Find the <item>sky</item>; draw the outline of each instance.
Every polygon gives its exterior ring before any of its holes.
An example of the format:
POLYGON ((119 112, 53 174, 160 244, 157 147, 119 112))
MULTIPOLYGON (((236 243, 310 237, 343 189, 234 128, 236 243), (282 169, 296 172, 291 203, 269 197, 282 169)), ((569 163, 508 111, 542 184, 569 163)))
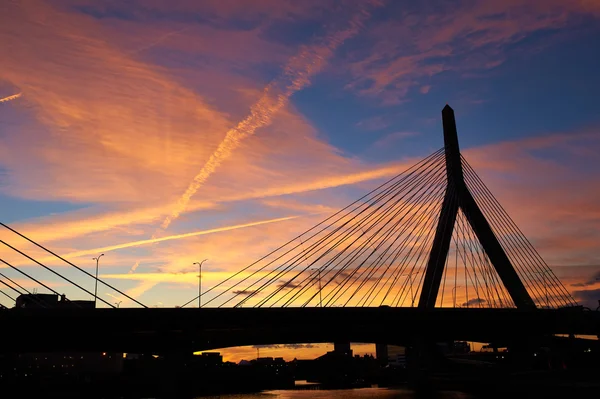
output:
MULTIPOLYGON (((93 274, 99 253, 100 278, 149 306, 174 307, 193 299, 198 291, 196 262, 207 259, 202 268, 203 287, 211 287, 442 146, 441 109, 449 103, 456 112, 461 151, 576 300, 595 309, 600 298, 600 171, 600 115, 596 99, 600 83, 600 58, 595 50, 600 39, 600 0, 460 0, 446 1, 240 0, 172 1, 66 0, 28 1, 6 0, 0 8, 0 220, 93 274)), ((71 298, 90 299, 87 295, 3 247, 2 256, 71 298)), ((94 280, 54 260, 5 230, 0 238, 24 250, 92 290, 94 280)), ((101 285, 98 295, 111 304, 136 306, 120 294, 101 285)), ((44 288, 4 267, 2 272, 27 288, 47 292, 44 288)), ((295 347, 264 348, 265 353, 295 358, 295 347)), ((252 347, 224 352, 231 360, 255 351, 252 347)), ((328 349, 322 345, 309 345, 302 354, 308 357, 328 349)), ((13 306, 7 296, 0 303, 13 306)))

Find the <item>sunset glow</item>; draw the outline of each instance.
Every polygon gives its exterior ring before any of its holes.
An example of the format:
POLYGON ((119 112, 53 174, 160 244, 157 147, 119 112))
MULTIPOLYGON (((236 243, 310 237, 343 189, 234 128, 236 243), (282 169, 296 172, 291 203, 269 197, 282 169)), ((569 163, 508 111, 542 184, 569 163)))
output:
MULTIPOLYGON (((100 277, 148 306, 178 307, 198 294, 198 262, 208 259, 202 266, 203 287, 207 290, 285 243, 443 146, 440 111, 448 102, 456 112, 461 151, 575 299, 582 305, 596 307, 600 294, 600 118, 597 101, 600 64, 596 49, 600 38, 600 1, 579 0, 439 1, 416 2, 375 0, 153 1, 3 1, 0 16, 0 220, 92 274, 97 263, 91 258, 106 254, 99 262, 100 277)), ((3 245, 0 257, 75 300, 90 298, 3 245)), ((0 238, 93 290, 93 280, 6 230, 0 238)), ((310 358, 331 349, 325 344, 263 348, 266 353, 293 359, 300 349, 310 358)), ((135 303, 103 286, 98 292, 108 302, 122 301, 121 307, 134 307, 135 303)), ((251 357, 255 348, 231 348, 222 351, 229 360, 251 357)), ((0 269, 25 287, 43 289, 2 264, 0 269)), ((358 354, 374 350, 367 344, 355 347, 358 354)), ((457 302, 469 301, 461 292, 455 292, 457 302)), ((226 282, 215 294, 232 286, 226 282)), ((4 296, 0 303, 13 306, 4 296)))

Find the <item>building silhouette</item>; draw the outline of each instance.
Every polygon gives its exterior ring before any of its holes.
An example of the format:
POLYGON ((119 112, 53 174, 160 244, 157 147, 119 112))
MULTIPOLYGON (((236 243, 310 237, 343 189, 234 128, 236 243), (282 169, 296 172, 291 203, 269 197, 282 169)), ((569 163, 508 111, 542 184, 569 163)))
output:
POLYGON ((15 303, 15 308, 46 308, 44 309, 53 308, 94 308, 94 301, 78 300, 70 300, 66 298, 66 295, 46 294, 35 293, 33 294, 22 294, 17 297, 15 303))

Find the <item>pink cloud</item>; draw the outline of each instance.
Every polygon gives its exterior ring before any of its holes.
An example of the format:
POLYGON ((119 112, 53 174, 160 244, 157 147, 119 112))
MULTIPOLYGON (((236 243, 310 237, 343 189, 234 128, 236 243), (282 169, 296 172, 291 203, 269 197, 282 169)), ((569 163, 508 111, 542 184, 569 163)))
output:
POLYGON ((554 29, 563 27, 570 23, 570 16, 577 14, 600 15, 600 8, 597 2, 584 0, 569 2, 558 0, 545 1, 541 0, 531 1, 522 0, 490 1, 466 1, 441 4, 436 8, 428 8, 426 13, 407 12, 405 16, 385 22, 379 22, 368 30, 371 41, 361 50, 354 50, 348 60, 353 80, 346 86, 360 94, 379 98, 383 104, 396 104, 402 102, 409 92, 416 87, 426 91, 422 82, 432 76, 448 70, 454 70, 464 74, 494 68, 505 62, 507 55, 504 49, 506 45, 518 42, 532 33, 548 28, 554 29))
POLYGON ((559 134, 490 145, 483 147, 464 150, 464 155, 527 237, 531 240, 549 265, 565 266, 561 273, 569 284, 582 280, 574 274, 567 272, 569 265, 596 265, 600 259, 596 244, 600 236, 600 190, 588 182, 597 180, 600 169, 590 148, 600 148, 600 137, 597 133, 559 134), (552 158, 543 156, 547 152, 554 154, 552 158))

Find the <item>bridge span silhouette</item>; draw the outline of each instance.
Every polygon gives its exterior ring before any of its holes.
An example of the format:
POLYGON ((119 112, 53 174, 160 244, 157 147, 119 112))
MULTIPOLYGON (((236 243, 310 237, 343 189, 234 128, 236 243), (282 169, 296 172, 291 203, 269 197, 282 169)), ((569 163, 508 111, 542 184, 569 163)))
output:
POLYGON ((534 310, 477 308, 472 309, 438 308, 434 309, 354 307, 350 308, 308 308, 204 308, 98 309, 94 310, 72 309, 47 310, 43 309, 29 309, 5 314, 0 317, 3 327, 3 341, 8 343, 2 350, 9 352, 95 352, 170 353, 199 351, 238 346, 280 344, 348 342, 382 343, 410 346, 423 342, 450 342, 455 340, 494 343, 500 347, 541 343, 551 334, 597 334, 600 323, 598 312, 560 309, 542 309, 534 310))
MULTIPOLYGON (((600 313, 579 306, 460 152, 454 112, 447 104, 442 112, 444 147, 296 237, 177 308, 161 309, 150 308, 5 224, 0 224, 19 237, 114 291, 140 308, 118 308, 10 243, 0 240, 3 245, 75 286, 104 304, 108 308, 88 308, 75 301, 66 307, 49 306, 4 273, 0 273, 0 283, 18 294, 31 299, 26 306, 0 310, 0 336, 6 344, 4 351, 68 351, 169 352, 196 351, 243 345, 334 342, 365 342, 410 345, 421 342, 464 340, 510 345, 538 342, 554 334, 577 334, 598 335, 600 331, 600 313), (200 308, 190 308, 197 302, 200 308)), ((31 279, 54 294, 58 292, 4 259, 0 259, 6 269, 31 279)))

